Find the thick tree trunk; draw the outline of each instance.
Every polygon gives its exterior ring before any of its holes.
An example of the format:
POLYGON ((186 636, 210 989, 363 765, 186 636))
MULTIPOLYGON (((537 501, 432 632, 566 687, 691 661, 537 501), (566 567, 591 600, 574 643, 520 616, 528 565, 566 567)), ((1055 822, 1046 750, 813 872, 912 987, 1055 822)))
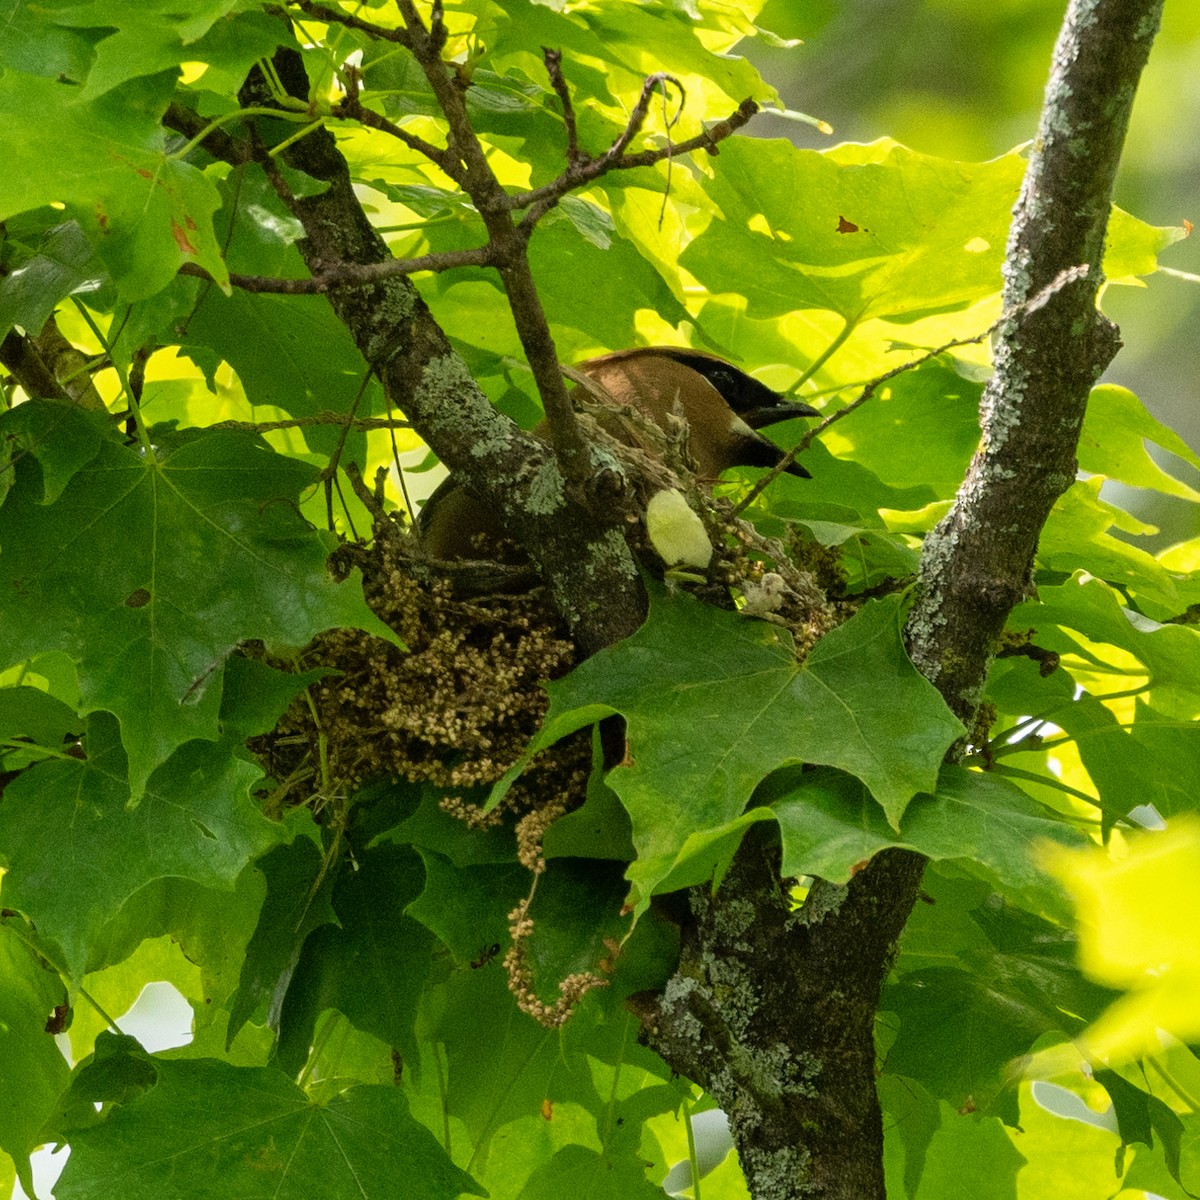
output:
POLYGON ((758 836, 747 838, 718 894, 699 886, 689 893, 679 970, 662 994, 643 1004, 643 1039, 676 1069, 702 1085, 726 1111, 751 1194, 757 1200, 814 1197, 830 1200, 882 1198, 883 1129, 875 1085, 874 1023, 880 988, 901 930, 917 894, 926 861, 922 856, 901 849, 882 853, 844 888, 817 881, 804 907, 795 913, 779 873, 777 848, 758 836))

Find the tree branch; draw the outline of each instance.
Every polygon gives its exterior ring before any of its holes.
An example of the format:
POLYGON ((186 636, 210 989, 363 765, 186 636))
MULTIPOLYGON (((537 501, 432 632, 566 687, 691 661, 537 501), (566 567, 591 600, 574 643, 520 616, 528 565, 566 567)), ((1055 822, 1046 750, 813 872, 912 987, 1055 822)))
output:
POLYGON ((632 1006, 642 1022, 642 1040, 678 1071, 702 1085, 726 1111, 750 1193, 757 1200, 882 1200, 883 1127, 875 1089, 874 1022, 881 984, 910 908, 894 902, 894 895, 916 895, 925 863, 921 856, 897 849, 883 852, 844 888, 816 881, 804 909, 795 914, 779 874, 778 851, 755 829, 748 834, 716 896, 708 885, 689 890, 678 971, 661 994, 635 996, 632 1006))
POLYGON ((235 166, 252 161, 252 150, 248 142, 234 137, 185 105, 172 100, 163 117, 164 126, 181 134, 190 140, 203 136, 201 143, 205 150, 215 158, 235 166))
MULTIPOLYGON (((281 156, 288 165, 328 184, 319 194, 293 196, 264 150, 255 155, 306 232, 297 245, 315 279, 346 268, 377 268, 379 277, 334 288, 325 294, 387 392, 421 436, 476 495, 503 516, 506 527, 528 549, 584 656, 632 632, 642 621, 645 598, 622 530, 597 518, 569 494, 567 486, 545 444, 516 428, 481 392, 408 278, 389 273, 390 252, 355 197, 347 166, 328 131, 320 127, 285 149, 281 156)), ((274 58, 279 75, 293 96, 307 95, 307 81, 299 54, 283 49, 274 58)), ((271 102, 265 82, 256 71, 242 90, 241 101, 246 106, 271 102)))
POLYGON ((30 398, 44 398, 66 401, 96 412, 105 413, 107 409, 95 387, 88 362, 80 351, 63 336, 53 314, 36 336, 18 334, 15 330, 9 330, 0 344, 0 361, 30 398))
POLYGON ((1090 390, 1120 346, 1118 331, 1096 309, 1113 184, 1137 85, 1158 27, 1163 0, 1072 0, 1056 48, 1039 129, 1011 228, 1005 264, 1004 308, 1017 314, 1002 322, 996 341, 994 374, 981 401, 982 441, 951 511, 925 541, 920 597, 908 623, 912 658, 970 728, 997 639, 1013 605, 1027 594, 1039 535, 1057 498, 1075 482, 1077 442, 1090 390), (1031 311, 1027 303, 1060 274, 1082 265, 1087 273, 1031 311))
POLYGON ((344 71, 348 90, 341 103, 333 108, 334 116, 353 118, 364 126, 387 134, 395 138, 414 151, 423 155, 435 164, 458 186, 464 187, 466 182, 461 166, 450 147, 442 149, 398 126, 383 115, 361 105, 360 82, 360 73, 357 69, 348 67, 344 71))
POLYGON ((543 403, 551 443, 561 472, 580 498, 593 473, 589 450, 575 417, 558 364, 559 358, 532 274, 526 251, 527 238, 513 225, 507 193, 494 173, 467 114, 464 88, 450 74, 440 52, 443 39, 426 30, 411 0, 397 0, 409 34, 411 51, 421 67, 450 126, 448 145, 465 170, 462 185, 474 203, 486 226, 498 270, 510 304, 519 337, 543 403))
MULTIPOLYGON (((408 259, 389 258, 382 262, 362 264, 339 264, 307 278, 288 278, 248 275, 230 272, 229 279, 232 286, 251 293, 300 295, 320 295, 339 288, 360 286, 424 271, 438 272, 469 266, 494 266, 494 255, 490 245, 463 250, 433 253, 408 259)), ((209 273, 198 264, 184 263, 178 273, 211 280, 209 273)))
POLYGON ((408 429, 412 424, 404 419, 372 418, 359 418, 350 414, 328 411, 322 411, 308 416, 275 421, 248 422, 236 420, 225 420, 212 424, 208 429, 225 430, 238 430, 257 433, 297 428, 332 425, 353 428, 358 431, 408 429))

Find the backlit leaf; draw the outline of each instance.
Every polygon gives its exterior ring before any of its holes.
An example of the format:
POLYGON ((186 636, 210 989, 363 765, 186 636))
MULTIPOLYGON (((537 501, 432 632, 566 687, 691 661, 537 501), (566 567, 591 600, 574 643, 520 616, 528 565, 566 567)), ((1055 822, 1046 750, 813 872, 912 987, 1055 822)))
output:
POLYGON ((28 209, 58 202, 70 206, 128 301, 152 295, 168 284, 184 261, 199 264, 224 286, 227 275, 211 220, 220 200, 211 181, 191 165, 166 156, 160 119, 173 89, 173 78, 162 76, 136 80, 90 103, 70 83, 9 71, 0 76, 0 153, 7 165, 0 220, 28 209))

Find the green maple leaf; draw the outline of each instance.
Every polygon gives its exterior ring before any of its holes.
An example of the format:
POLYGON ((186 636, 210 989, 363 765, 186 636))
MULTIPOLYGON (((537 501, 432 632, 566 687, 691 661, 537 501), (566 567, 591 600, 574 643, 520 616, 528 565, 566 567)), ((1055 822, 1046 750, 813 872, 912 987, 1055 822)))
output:
POLYGON ((0 77, 0 156, 6 163, 5 185, 0 205, 0 219, 53 203, 69 205, 128 301, 154 295, 171 281, 184 261, 198 263, 226 288, 228 276, 211 220, 221 201, 214 183, 193 165, 168 157, 160 119, 174 88, 174 77, 166 73, 137 79, 89 103, 71 83, 9 71, 0 77))
POLYGON ((129 805, 125 753, 110 715, 93 716, 84 744, 86 759, 67 758, 41 763, 24 772, 6 788, 0 812, 0 847, 9 872, 5 878, 5 904, 26 913, 43 935, 61 947, 68 969, 77 977, 83 974, 92 942, 126 902, 150 882, 169 877, 188 879, 208 887, 230 889, 245 865, 291 833, 261 815, 247 792, 262 773, 256 766, 232 756, 228 746, 199 741, 190 742, 152 775, 140 805, 129 805))
MULTIPOLYGON (((118 1193, 128 1200, 185 1196, 194 1199, 238 1196, 246 1200, 286 1200, 312 1197, 387 1200, 451 1200, 463 1194, 486 1195, 471 1177, 456 1167, 428 1129, 414 1120, 402 1091, 390 1086, 350 1087, 325 1105, 315 1104, 284 1072, 269 1068, 236 1067, 216 1060, 177 1061, 150 1060, 131 1055, 125 1073, 152 1061, 156 1083, 117 1108, 106 1122, 71 1134, 72 1158, 55 1190, 61 1200, 89 1200, 118 1193)), ((108 1076, 119 1076, 109 1059, 108 1076)), ((86 1084, 86 1067, 78 1082, 86 1084)))
POLYGON ((302 646, 323 629, 349 625, 394 638, 366 606, 356 580, 336 585, 325 569, 328 547, 298 514, 296 497, 317 478, 314 468, 273 452, 257 438, 235 431, 213 431, 183 442, 160 457, 106 439, 51 504, 42 503, 40 473, 30 456, 19 461, 13 489, 0 512, 0 658, 6 666, 50 650, 66 650, 77 664, 84 711, 107 709, 118 717, 129 758, 129 784, 137 798, 151 772, 189 738, 216 739, 225 658, 241 642, 255 638, 302 646))
POLYGON ((959 859, 979 865, 994 878, 1008 897, 1028 910, 1068 924, 1071 912, 1060 886, 1038 864, 1032 849, 1040 844, 1088 845, 1087 837, 1003 778, 946 764, 941 770, 935 794, 918 796, 907 808, 898 831, 890 827, 860 782, 830 770, 803 772, 771 806, 780 826, 783 854, 781 873, 785 876, 809 875, 844 884, 858 865, 891 845, 914 849, 932 860, 959 859))
POLYGON ((932 686, 915 670, 902 648, 896 601, 873 602, 820 641, 804 662, 798 664, 791 635, 776 626, 705 606, 686 596, 655 593, 648 622, 631 638, 594 656, 567 677, 549 685, 551 704, 543 733, 534 741, 531 752, 609 713, 620 712, 626 720, 630 760, 609 773, 608 781, 630 814, 638 859, 629 872, 645 896, 679 866, 687 838, 720 828, 739 817, 757 784, 778 767, 801 762, 835 766, 863 780, 894 828, 915 794, 934 790, 941 758, 963 730, 932 686))
POLYGON ((902 319, 968 304, 996 291, 1012 204, 1025 168, 1017 153, 980 164, 965 164, 921 154, 885 140, 864 146, 848 144, 823 153, 797 149, 786 142, 731 139, 722 149, 723 166, 707 189, 722 216, 682 254, 681 264, 716 291, 716 279, 741 278, 751 315, 774 315, 807 306, 835 311, 851 325, 873 317, 902 319), (727 274, 733 262, 755 262, 755 272, 727 274))
POLYGON ((39 1134, 67 1083, 68 1066, 53 1039, 46 1034, 47 1016, 67 1000, 63 984, 21 937, 16 929, 0 922, 0 1149, 14 1160, 24 1188, 32 1195, 33 1183, 26 1156, 44 1139, 39 1134))

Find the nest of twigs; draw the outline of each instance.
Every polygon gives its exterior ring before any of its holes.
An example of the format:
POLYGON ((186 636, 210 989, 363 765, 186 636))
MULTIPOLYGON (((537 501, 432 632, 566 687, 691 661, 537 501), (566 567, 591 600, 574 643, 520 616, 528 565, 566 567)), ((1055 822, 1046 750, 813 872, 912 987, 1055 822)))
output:
MULTIPOLYGON (((546 713, 545 681, 564 675, 574 663, 574 650, 541 588, 461 598, 447 578, 414 569, 412 535, 391 517, 381 517, 372 543, 344 545, 333 557, 333 569, 343 576, 356 566, 362 571, 365 597, 374 611, 405 642, 406 650, 356 629, 323 632, 286 667, 291 670, 330 669, 331 673, 305 689, 270 732, 251 743, 287 803, 322 807, 330 790, 345 796, 380 778, 432 784, 448 794, 443 806, 465 819, 482 824, 478 808, 455 797, 454 793, 495 783, 519 757, 546 713)), ((537 803, 536 797, 559 797, 568 789, 582 797, 590 764, 590 745, 560 747, 537 757, 504 805, 523 812, 537 803)))

